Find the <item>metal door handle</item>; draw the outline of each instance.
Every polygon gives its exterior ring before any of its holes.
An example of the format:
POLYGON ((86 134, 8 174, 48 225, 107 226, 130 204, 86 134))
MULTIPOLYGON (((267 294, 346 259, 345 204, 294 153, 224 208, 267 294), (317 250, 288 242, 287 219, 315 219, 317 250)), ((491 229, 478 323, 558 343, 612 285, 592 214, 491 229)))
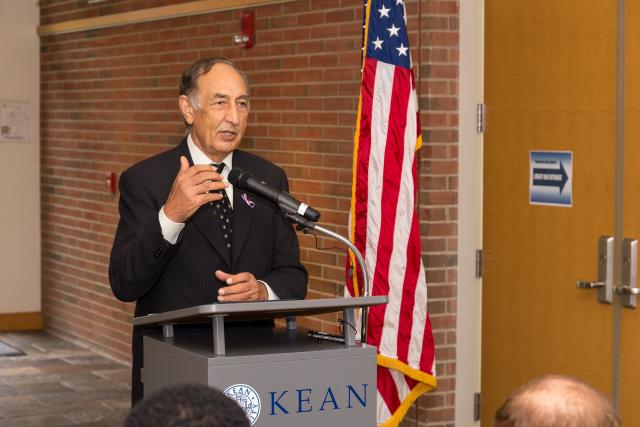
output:
POLYGON ((613 299, 613 292, 621 296, 621 302, 624 307, 635 308, 637 297, 640 293, 640 288, 637 287, 638 240, 624 239, 623 244, 623 256, 621 284, 614 286, 613 281, 613 237, 607 236, 601 236, 599 244, 599 257, 598 280, 593 282, 579 279, 576 283, 577 288, 586 289, 598 289, 598 300, 602 303, 612 303, 613 299))
POLYGON ((614 287, 614 289, 615 294, 624 295, 640 295, 640 288, 627 286, 618 286, 614 287))
POLYGON ((590 289, 603 288, 607 285, 606 284, 605 282, 593 282, 582 280, 578 280, 576 283, 577 288, 586 289, 590 289))
POLYGON ((637 288, 637 265, 638 241, 633 239, 624 239, 623 244, 623 258, 622 281, 621 285, 614 288, 615 293, 622 295, 621 300, 623 306, 627 308, 635 308, 637 304, 637 297, 640 293, 640 289, 637 288))
POLYGON ((583 289, 598 289, 597 297, 600 303, 611 304, 613 300, 613 284, 614 238, 611 236, 602 236, 599 238, 598 265, 598 277, 596 281, 577 280, 576 287, 583 289))

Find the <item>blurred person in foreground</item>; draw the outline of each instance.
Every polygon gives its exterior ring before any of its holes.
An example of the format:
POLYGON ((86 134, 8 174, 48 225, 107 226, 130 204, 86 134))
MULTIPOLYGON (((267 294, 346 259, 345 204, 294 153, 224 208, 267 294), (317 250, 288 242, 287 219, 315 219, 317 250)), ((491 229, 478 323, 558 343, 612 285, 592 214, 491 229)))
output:
POLYGON ((125 421, 125 427, 249 427, 250 423, 244 412, 236 402, 225 395, 220 391, 205 385, 196 384, 173 385, 154 393, 136 404, 125 421))
POLYGON ((571 377, 556 375, 549 375, 534 380, 516 390, 509 396, 495 414, 494 427, 620 427, 621 423, 618 415, 611 403, 603 394, 588 384, 571 377))

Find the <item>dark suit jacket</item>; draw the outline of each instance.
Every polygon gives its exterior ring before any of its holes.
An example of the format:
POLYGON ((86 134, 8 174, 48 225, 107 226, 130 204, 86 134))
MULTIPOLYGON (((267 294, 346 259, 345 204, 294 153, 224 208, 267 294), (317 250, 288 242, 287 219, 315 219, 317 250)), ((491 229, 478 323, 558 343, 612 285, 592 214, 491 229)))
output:
MULTIPOLYGON (((134 165, 123 173, 120 180, 120 218, 111 254, 109 274, 112 291, 121 301, 136 301, 135 315, 139 316, 216 302, 219 288, 225 285, 213 275, 217 269, 230 273, 250 272, 258 279, 266 282, 281 299, 300 299, 306 296, 307 272, 300 262, 298 240, 292 227, 274 204, 256 196, 246 194, 256 205, 252 208, 243 198, 243 191, 234 188, 232 250, 230 255, 210 206, 205 204, 188 220, 176 243, 172 245, 164 240, 157 214, 166 201, 180 166, 180 156, 184 155, 192 162, 185 138, 177 147, 134 165)), ((288 190, 287 178, 282 169, 259 157, 237 149, 233 156, 233 166, 249 171, 258 179, 283 190, 288 190)), ((134 331, 134 384, 137 366, 141 366, 141 336, 134 331)))

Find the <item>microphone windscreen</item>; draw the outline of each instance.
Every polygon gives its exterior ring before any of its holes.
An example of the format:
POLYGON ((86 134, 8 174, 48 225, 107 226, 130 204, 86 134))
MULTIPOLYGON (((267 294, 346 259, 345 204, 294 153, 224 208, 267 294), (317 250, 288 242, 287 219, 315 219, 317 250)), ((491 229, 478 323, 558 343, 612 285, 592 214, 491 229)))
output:
POLYGON ((243 169, 239 168, 235 167, 237 168, 232 168, 232 169, 229 173, 228 177, 228 181, 233 185, 235 186, 239 184, 243 184, 245 182, 242 182, 249 178, 249 174, 245 171, 243 169))

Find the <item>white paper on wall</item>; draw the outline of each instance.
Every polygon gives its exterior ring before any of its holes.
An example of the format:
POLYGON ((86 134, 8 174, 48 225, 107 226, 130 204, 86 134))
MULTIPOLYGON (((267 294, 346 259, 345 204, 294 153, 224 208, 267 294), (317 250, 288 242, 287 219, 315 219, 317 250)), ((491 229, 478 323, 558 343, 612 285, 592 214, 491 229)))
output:
POLYGON ((30 140, 31 118, 31 107, 29 101, 2 101, 0 104, 0 142, 27 142, 30 140))

